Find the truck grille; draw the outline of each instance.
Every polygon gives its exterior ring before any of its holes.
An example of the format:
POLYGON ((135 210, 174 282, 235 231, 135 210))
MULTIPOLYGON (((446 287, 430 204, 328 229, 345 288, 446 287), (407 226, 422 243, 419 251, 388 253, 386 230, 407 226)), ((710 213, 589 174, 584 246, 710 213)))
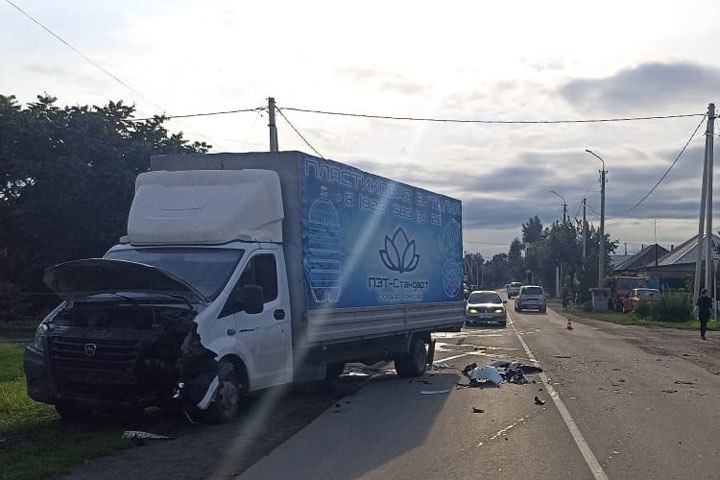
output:
POLYGON ((93 339, 62 337, 52 337, 50 341, 50 350, 51 364, 55 370, 66 370, 89 372, 127 373, 132 374, 137 362, 139 351, 139 342, 135 340, 125 340, 93 339))

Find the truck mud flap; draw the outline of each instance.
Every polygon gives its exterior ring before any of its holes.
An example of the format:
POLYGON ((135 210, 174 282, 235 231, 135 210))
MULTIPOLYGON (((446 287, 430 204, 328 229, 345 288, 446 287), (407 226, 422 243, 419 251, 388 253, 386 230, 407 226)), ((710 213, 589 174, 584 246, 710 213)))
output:
POLYGON ((436 344, 436 340, 433 340, 428 344, 426 360, 426 364, 430 370, 431 369, 434 362, 435 348, 436 344))

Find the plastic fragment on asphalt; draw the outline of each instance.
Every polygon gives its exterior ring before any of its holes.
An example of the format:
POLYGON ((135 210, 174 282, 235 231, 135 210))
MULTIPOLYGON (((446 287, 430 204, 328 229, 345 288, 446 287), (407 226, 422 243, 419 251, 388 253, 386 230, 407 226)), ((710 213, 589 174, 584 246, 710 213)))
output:
POLYGON ((439 369, 437 370, 444 369, 448 369, 452 368, 448 363, 444 362, 436 362, 438 363, 433 363, 433 369, 439 369))
POLYGON ((450 392, 452 390, 448 389, 443 389, 445 390, 424 390, 419 393, 422 395, 433 395, 446 394, 450 392))
POLYGON ((139 431, 125 431, 122 436, 123 439, 129 440, 138 446, 142 446, 146 440, 171 440, 175 438, 173 437, 162 435, 155 434, 147 432, 139 431))
POLYGON ((478 408, 474 407, 473 408, 473 413, 485 413, 485 410, 483 409, 478 408))
POLYGON ((471 381, 488 381, 499 386, 503 382, 503 378, 495 367, 489 366, 481 368, 476 367, 470 371, 468 375, 471 381))
POLYGON ((544 405, 546 403, 543 399, 542 401, 538 396, 535 396, 534 399, 535 404, 538 405, 544 405))

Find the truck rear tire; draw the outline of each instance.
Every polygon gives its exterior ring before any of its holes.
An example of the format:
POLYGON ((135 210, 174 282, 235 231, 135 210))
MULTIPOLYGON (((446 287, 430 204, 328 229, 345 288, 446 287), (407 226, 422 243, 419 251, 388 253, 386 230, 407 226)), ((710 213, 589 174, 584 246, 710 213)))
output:
POLYGON ((425 373, 427 366, 427 354, 425 342, 419 338, 413 338, 410 345, 409 352, 401 355, 395 358, 395 368, 399 376, 409 378, 421 376, 425 373))

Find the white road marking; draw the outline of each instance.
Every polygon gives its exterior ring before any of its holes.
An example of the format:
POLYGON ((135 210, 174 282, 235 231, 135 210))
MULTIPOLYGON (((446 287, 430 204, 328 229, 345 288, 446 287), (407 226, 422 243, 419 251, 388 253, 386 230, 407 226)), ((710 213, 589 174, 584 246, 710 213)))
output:
MULTIPOLYGON (((539 375, 544 385, 547 392, 557 408, 572 437, 583 456, 595 479, 598 480, 609 480, 603 469, 587 443, 564 403, 560 398, 557 392, 549 381, 545 373, 541 372, 539 375)), ((516 328, 508 310, 508 316, 510 325, 528 356, 533 362, 538 363, 535 359, 534 355, 516 328)))

